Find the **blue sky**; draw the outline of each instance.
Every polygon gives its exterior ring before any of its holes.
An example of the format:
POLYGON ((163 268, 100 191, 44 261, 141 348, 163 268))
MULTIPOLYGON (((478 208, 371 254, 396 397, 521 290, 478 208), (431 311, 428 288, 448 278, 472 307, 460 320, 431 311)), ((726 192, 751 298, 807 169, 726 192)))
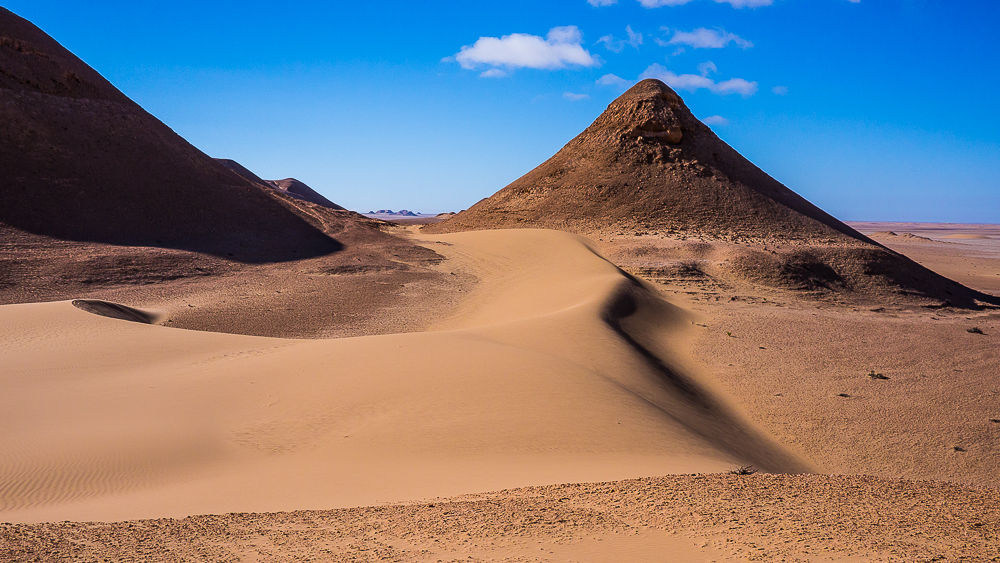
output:
POLYGON ((42 28, 168 125, 211 156, 233 158, 265 178, 298 177, 337 203, 359 211, 386 208, 436 212, 462 209, 488 196, 547 159, 584 128, 632 81, 655 75, 673 84, 691 109, 733 147, 784 184, 843 220, 1000 222, 1000 56, 1000 3, 983 1, 871 0, 628 0, 380 2, 174 2, 14 0, 3 5, 42 28))

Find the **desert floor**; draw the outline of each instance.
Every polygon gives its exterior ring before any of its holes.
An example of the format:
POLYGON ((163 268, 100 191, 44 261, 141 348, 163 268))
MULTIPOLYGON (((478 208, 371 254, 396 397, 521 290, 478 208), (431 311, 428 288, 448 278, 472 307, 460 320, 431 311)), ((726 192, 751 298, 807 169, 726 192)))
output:
MULTIPOLYGON (((0 306, 0 456, 0 561, 179 561, 395 560, 402 561, 737 561, 1000 560, 1000 361, 1000 313, 993 310, 853 307, 799 298, 787 292, 722 287, 681 280, 655 284, 632 278, 605 259, 590 240, 544 229, 432 235, 410 235, 445 259, 433 266, 453 290, 416 291, 411 303, 397 298, 380 314, 396 332, 330 339, 282 338, 171 328, 170 314, 196 315, 183 292, 151 288, 107 293, 158 317, 153 325, 93 315, 65 301, 0 306), (758 469, 753 475, 730 475, 740 465, 758 469)), ((1000 227, 870 223, 852 225, 894 250, 977 290, 1000 295, 1000 227)), ((238 333, 247 323, 233 307, 213 310, 212 325, 238 333)), ((295 310, 325 311, 319 291, 303 295, 295 310)), ((244 314, 266 319, 247 295, 244 314)))

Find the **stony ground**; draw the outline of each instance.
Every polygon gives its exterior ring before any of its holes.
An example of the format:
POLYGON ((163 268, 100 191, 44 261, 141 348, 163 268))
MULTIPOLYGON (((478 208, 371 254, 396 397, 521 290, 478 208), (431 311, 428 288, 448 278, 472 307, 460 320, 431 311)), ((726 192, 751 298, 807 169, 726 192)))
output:
POLYGON ((561 485, 519 489, 419 503, 320 511, 260 514, 234 514, 110 523, 0 524, 0 561, 116 561, 211 562, 238 561, 607 561, 627 559, 637 561, 1000 561, 1000 491, 990 488, 971 488, 943 482, 917 482, 852 476, 711 474, 673 476, 595 484, 561 485))

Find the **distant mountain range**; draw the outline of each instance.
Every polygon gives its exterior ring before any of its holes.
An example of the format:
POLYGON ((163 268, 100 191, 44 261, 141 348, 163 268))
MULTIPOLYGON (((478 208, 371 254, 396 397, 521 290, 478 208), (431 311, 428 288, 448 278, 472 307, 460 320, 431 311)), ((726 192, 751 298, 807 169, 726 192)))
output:
POLYGON ((405 217, 418 217, 422 215, 421 213, 407 210, 403 209, 396 212, 391 210, 383 209, 384 210, 370 211, 366 214, 371 215, 387 215, 405 217))

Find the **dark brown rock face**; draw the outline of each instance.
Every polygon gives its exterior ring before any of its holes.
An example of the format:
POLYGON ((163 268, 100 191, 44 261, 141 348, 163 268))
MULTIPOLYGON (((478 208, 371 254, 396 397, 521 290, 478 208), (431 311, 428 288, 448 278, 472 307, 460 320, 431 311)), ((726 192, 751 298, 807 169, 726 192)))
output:
POLYGON ((306 184, 294 178, 288 178, 281 180, 264 180, 234 160, 228 159, 214 159, 219 163, 243 178, 268 189, 275 189, 293 198, 336 210, 345 210, 345 208, 332 202, 314 190, 306 184))
POLYGON ((125 96, 100 75, 36 27, 7 10, 0 8, 0 221, 0 242, 30 236, 135 246, 155 246, 204 252, 246 262, 277 261, 325 254, 340 249, 342 245, 303 220, 276 197, 232 173, 194 147, 125 96))
POLYGON ((329 200, 306 184, 294 178, 288 178, 281 180, 275 180, 269 181, 279 189, 291 196, 296 198, 329 208, 339 210, 345 210, 345 208, 329 200))

